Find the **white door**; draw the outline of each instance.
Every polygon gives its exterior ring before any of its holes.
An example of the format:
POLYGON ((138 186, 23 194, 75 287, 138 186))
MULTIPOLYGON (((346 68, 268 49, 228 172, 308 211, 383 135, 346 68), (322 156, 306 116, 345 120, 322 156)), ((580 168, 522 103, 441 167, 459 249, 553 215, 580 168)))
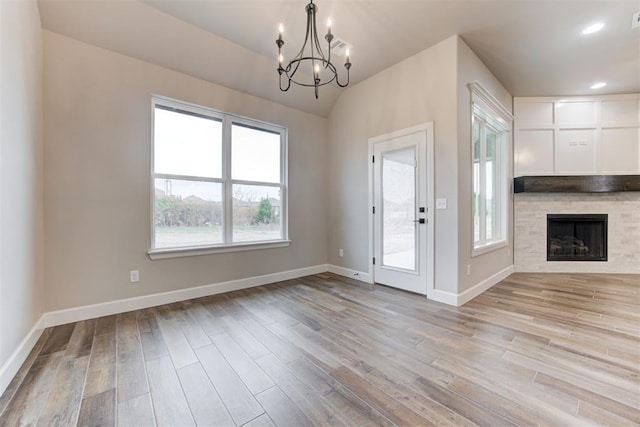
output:
POLYGON ((426 295, 433 276, 433 263, 428 261, 434 256, 428 251, 433 248, 432 238, 431 216, 428 189, 428 142, 432 137, 432 124, 402 131, 372 139, 373 147, 373 205, 374 241, 374 282, 426 295))

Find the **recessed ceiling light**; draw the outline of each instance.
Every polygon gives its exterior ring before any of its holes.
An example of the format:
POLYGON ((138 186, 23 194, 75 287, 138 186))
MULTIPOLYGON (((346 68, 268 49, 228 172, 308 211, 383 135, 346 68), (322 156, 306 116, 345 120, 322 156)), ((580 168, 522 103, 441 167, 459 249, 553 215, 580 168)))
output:
POLYGON ((599 31, 604 27, 604 23, 595 23, 583 29, 582 34, 583 35, 587 35, 595 33, 599 31))
POLYGON ((595 83, 589 88, 594 89, 599 89, 604 87, 608 84, 605 82, 599 82, 595 83))

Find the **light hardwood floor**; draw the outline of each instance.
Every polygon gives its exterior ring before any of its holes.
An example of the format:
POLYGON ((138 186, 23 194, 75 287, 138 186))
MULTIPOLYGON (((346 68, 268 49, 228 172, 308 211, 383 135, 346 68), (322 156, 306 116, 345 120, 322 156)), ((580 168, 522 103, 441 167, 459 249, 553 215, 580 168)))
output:
POLYGON ((428 301, 423 297, 376 285, 371 286, 330 274, 322 274, 253 289, 204 298, 55 327, 45 331, 20 372, 0 399, 0 426, 36 425, 161 425, 178 426, 197 425, 295 426, 318 425, 470 425, 493 426, 520 425, 640 425, 640 277, 631 275, 515 274, 459 309, 428 301))

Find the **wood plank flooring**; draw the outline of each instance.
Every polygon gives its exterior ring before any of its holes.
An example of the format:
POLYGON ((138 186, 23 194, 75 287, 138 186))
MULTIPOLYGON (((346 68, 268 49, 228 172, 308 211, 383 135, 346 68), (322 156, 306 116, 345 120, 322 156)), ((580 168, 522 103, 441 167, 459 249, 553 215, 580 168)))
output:
POLYGON ((513 425, 640 425, 640 275, 515 274, 459 309, 436 303, 419 296, 376 285, 368 285, 331 274, 322 274, 266 286, 54 327, 45 331, 0 401, 0 426, 36 425, 49 426, 147 426, 213 425, 217 426, 404 425, 508 426, 513 425))

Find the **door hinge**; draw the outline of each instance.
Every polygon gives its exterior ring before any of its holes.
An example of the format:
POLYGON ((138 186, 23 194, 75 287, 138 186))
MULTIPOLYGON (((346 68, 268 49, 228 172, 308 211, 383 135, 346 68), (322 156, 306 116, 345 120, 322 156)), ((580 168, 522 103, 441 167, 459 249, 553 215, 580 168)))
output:
POLYGON ((372 213, 375 214, 375 206, 373 206, 372 209, 372 213))
POLYGON ((373 257, 373 265, 375 265, 375 257, 373 257))
POLYGON ((375 163, 375 156, 372 156, 372 163, 375 163))

